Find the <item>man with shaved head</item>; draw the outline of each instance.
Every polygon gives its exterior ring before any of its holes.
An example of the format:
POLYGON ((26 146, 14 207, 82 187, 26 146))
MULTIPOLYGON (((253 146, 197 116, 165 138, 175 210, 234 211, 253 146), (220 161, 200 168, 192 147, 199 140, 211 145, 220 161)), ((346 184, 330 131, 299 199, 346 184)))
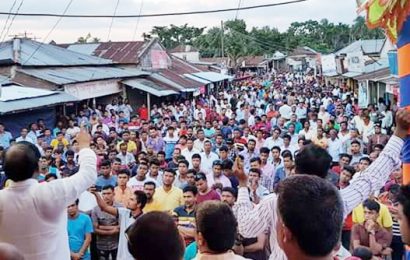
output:
POLYGON ((19 142, 9 148, 5 156, 3 168, 8 179, 12 180, 9 188, 0 191, 0 241, 15 245, 27 260, 44 260, 53 259, 70 260, 70 254, 67 241, 67 221, 66 210, 67 206, 78 198, 84 191, 95 183, 97 177, 96 168, 96 155, 89 147, 91 138, 87 132, 81 131, 76 138, 80 149, 79 158, 80 167, 78 172, 70 177, 40 184, 35 178, 38 172, 40 153, 34 144, 27 142, 19 142))

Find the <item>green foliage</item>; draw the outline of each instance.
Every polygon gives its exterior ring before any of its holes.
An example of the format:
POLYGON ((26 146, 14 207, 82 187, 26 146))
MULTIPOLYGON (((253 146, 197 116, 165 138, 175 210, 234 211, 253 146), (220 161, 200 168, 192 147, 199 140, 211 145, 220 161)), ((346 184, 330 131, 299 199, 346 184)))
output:
POLYGON ((288 29, 288 30, 282 33, 273 27, 267 26, 260 28, 254 27, 248 30, 245 20, 231 20, 224 22, 223 30, 219 27, 213 27, 205 31, 205 27, 201 28, 193 27, 186 24, 182 26, 155 26, 150 33, 159 37, 162 44, 167 48, 173 48, 181 44, 187 44, 192 45, 199 49, 202 57, 222 57, 222 43, 221 39, 223 34, 224 50, 224 56, 230 58, 234 65, 240 62, 241 57, 249 55, 255 56, 267 54, 272 54, 276 51, 286 52, 290 52, 298 46, 307 46, 322 53, 330 53, 342 48, 350 43, 359 39, 375 39, 384 38, 384 33, 381 29, 371 30, 366 27, 364 17, 359 16, 355 20, 353 25, 338 23, 337 24, 330 22, 326 19, 319 21, 310 20, 302 22, 293 22, 288 29))

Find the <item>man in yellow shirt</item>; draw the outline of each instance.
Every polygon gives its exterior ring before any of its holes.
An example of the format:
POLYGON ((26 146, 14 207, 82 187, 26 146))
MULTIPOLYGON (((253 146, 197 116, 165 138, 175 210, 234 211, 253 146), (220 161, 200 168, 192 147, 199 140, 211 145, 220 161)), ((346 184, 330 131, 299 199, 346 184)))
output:
POLYGON ((130 139, 130 132, 127 130, 123 132, 121 136, 123 141, 119 142, 117 145, 117 151, 120 151, 120 144, 125 143, 127 144, 127 152, 129 152, 135 154, 136 154, 137 148, 137 146, 135 142, 131 140, 130 139))
POLYGON ((54 150, 59 149, 67 149, 69 142, 64 138, 64 134, 62 132, 58 132, 56 135, 56 138, 51 141, 50 145, 54 150))
POLYGON ((144 184, 144 191, 147 197, 147 202, 143 210, 144 213, 147 213, 153 211, 159 211, 161 210, 161 206, 157 199, 154 198, 155 190, 156 186, 155 182, 151 181, 149 181, 144 184))
MULTIPOLYGON (((386 206, 375 199, 368 199, 370 200, 374 200, 380 205, 380 209, 378 218, 377 219, 377 223, 384 228, 390 231, 392 227, 393 223, 392 217, 387 207, 388 206, 386 206)), ((365 220, 365 217, 363 204, 358 205, 353 211, 352 216, 352 220, 354 224, 363 224, 365 220)))
POLYGON ((160 205, 160 211, 167 211, 171 213, 176 207, 183 205, 183 193, 181 189, 172 185, 175 179, 176 174, 175 170, 171 169, 165 169, 163 176, 163 186, 157 188, 154 195, 154 199, 158 201, 160 205))

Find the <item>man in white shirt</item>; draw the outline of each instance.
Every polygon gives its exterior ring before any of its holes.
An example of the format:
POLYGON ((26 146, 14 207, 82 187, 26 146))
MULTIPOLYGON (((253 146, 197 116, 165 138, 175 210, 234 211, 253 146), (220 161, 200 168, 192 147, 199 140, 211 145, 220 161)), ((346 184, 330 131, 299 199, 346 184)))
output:
POLYGON ((76 138, 80 149, 79 158, 80 168, 78 173, 70 177, 40 184, 33 178, 38 170, 38 162, 40 155, 36 147, 28 142, 18 143, 11 147, 5 157, 4 168, 6 176, 13 181, 9 188, 0 191, 0 241, 15 245, 26 259, 35 260, 55 259, 70 260, 70 253, 67 240, 67 215, 66 210, 67 206, 77 199, 85 190, 94 184, 97 178, 96 165, 96 155, 89 147, 91 139, 87 132, 82 131, 76 138))
POLYGON ((343 154, 343 147, 342 142, 338 137, 337 130, 333 129, 332 128, 329 132, 330 137, 328 140, 328 147, 327 149, 332 158, 332 162, 336 164, 339 160, 339 156, 342 152, 343 154))
POLYGON ((189 138, 187 141, 187 147, 181 151, 181 155, 185 157, 185 158, 189 163, 189 168, 192 169, 192 155, 195 154, 199 154, 200 152, 200 151, 194 148, 194 142, 192 138, 189 138))
POLYGON ((292 112, 292 110, 290 106, 288 105, 286 99, 284 102, 283 100, 283 105, 279 108, 279 112, 281 116, 282 117, 287 120, 290 120, 292 112))
POLYGON ((278 128, 276 128, 272 130, 272 136, 267 138, 264 143, 264 147, 271 149, 275 146, 281 147, 283 144, 283 140, 284 139, 280 138, 281 130, 278 128))
POLYGON ((207 172, 211 172, 213 163, 214 161, 219 159, 218 155, 212 152, 211 149, 211 143, 208 139, 204 144, 204 152, 200 153, 201 159, 201 169, 205 170, 207 172))
POLYGON ((20 142, 24 141, 29 142, 33 144, 37 144, 36 143, 33 139, 28 136, 28 129, 26 128, 22 128, 20 133, 21 135, 20 137, 16 138, 16 142, 20 142))

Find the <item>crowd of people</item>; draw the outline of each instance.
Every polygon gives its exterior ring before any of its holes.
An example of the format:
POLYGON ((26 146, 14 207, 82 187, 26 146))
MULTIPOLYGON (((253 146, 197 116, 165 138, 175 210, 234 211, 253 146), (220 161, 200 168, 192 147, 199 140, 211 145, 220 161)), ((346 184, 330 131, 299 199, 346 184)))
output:
POLYGON ((410 187, 403 186, 400 152, 410 124, 410 113, 397 108, 390 100, 379 99, 377 103, 360 108, 354 94, 345 86, 335 86, 318 81, 312 76, 287 73, 275 76, 269 81, 256 78, 231 84, 225 89, 190 99, 133 108, 123 97, 114 98, 111 104, 91 108, 84 103, 77 115, 61 116, 55 127, 47 126, 42 119, 21 128, 20 136, 14 138, 7 130, 7 125, 0 124, 0 160, 2 167, 0 181, 0 241, 12 244, 28 259, 120 259, 264 259, 385 259, 404 260, 406 236, 400 229, 406 230, 410 216, 410 187), (24 214, 14 214, 29 207, 35 214, 24 220, 24 214), (19 218, 27 224, 19 226, 19 218), (24 199, 28 193, 33 199, 24 199))

